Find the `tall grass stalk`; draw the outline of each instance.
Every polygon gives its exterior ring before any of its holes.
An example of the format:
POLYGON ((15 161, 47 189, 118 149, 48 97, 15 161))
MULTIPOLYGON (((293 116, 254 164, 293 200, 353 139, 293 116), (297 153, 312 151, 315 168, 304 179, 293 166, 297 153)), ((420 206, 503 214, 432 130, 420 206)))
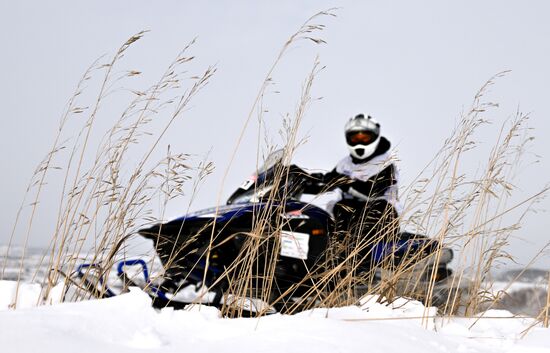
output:
POLYGON ((549 327, 550 309, 550 270, 548 274, 547 289, 547 298, 545 307, 543 310, 543 316, 542 314, 543 320, 543 326, 547 328, 549 327))

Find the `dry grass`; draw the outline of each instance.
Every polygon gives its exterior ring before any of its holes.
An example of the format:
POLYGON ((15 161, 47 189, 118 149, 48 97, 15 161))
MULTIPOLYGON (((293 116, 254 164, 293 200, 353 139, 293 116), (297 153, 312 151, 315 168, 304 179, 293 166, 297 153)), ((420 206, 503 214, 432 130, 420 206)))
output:
MULTIPOLYGON (((142 38, 145 33, 141 31, 124 43, 107 63, 95 62, 87 71, 79 83, 59 126, 58 133, 50 152, 36 171, 27 192, 33 200, 31 214, 26 228, 24 247, 28 245, 45 180, 54 169, 63 171, 63 185, 58 208, 58 217, 47 255, 43 259, 52 270, 46 284, 46 298, 50 288, 60 280, 59 275, 74 268, 85 257, 87 261, 100 265, 102 274, 108 271, 124 245, 124 240, 140 228, 144 220, 152 222, 149 209, 153 200, 161 195, 163 199, 162 209, 170 199, 182 195, 183 185, 189 181, 193 173, 198 172, 198 182, 212 171, 212 165, 207 162, 194 167, 190 166, 190 156, 168 150, 165 158, 157 162, 151 161, 152 155, 161 147, 160 141, 175 120, 181 117, 189 103, 208 82, 216 70, 209 67, 200 75, 190 76, 184 70, 184 66, 195 58, 187 54, 192 44, 185 47, 168 66, 158 82, 145 91, 133 91, 131 101, 110 130, 105 133, 99 144, 92 142, 100 109, 107 97, 120 91, 117 87, 123 80, 141 74, 135 70, 118 71, 118 64, 131 46, 142 38), (77 105, 86 83, 95 78, 91 74, 99 74, 100 88, 91 106, 77 105), (151 144, 131 170, 125 170, 124 164, 128 162, 128 150, 146 136, 151 144), (85 115, 83 125, 71 148, 63 135, 67 121, 85 115), (165 127, 159 132, 153 133, 147 132, 147 125, 154 120, 162 121, 165 127), (68 149, 65 166, 54 165, 53 160, 68 149), (92 252, 86 255, 83 248, 84 244, 93 246, 92 252)), ((20 223, 18 216, 10 241, 10 247, 20 223)))
POLYGON ((547 285, 547 299, 545 307, 541 312, 541 315, 544 327, 548 328, 549 327, 550 307, 550 272, 549 272, 547 285))
MULTIPOLYGON (((245 237, 243 248, 211 287, 223 285, 225 294, 258 298, 289 313, 306 309, 357 304, 364 294, 381 294, 381 300, 392 301, 397 295, 423 300, 428 306, 435 304, 446 314, 460 313, 470 316, 496 302, 497 298, 486 291, 485 283, 496 262, 510 257, 504 250, 513 231, 517 230, 530 206, 548 191, 548 186, 536 194, 510 204, 515 169, 523 157, 529 140, 527 124, 529 116, 519 112, 502 126, 500 133, 479 174, 472 176, 463 171, 463 161, 476 150, 475 131, 487 123, 484 117, 487 110, 496 108, 496 104, 484 101, 487 89, 506 73, 502 72, 490 79, 475 96, 471 108, 465 112, 440 151, 405 191, 405 209, 399 219, 381 223, 368 234, 362 226, 331 238, 323 260, 307 270, 308 274, 294 285, 281 291, 275 275, 280 252, 281 232, 289 226, 283 215, 285 202, 289 197, 289 169, 281 166, 276 170, 274 185, 266 202, 274 207, 265 207, 256 213, 250 231, 238 235, 245 237), (372 258, 377 244, 394 239, 402 228, 434 238, 440 244, 435 248, 425 248, 398 258, 391 256, 367 271, 362 266, 372 258), (453 276, 447 280, 449 289, 440 290, 436 268, 429 263, 439 263, 446 244, 457 249, 453 276), (505 223, 509 214, 519 211, 518 222, 505 223)), ((84 260, 98 265, 85 274, 98 290, 91 293, 84 287, 72 300, 104 295, 106 288, 97 279, 108 275, 114 265, 124 254, 127 239, 146 223, 158 222, 150 210, 152 201, 161 198, 160 219, 168 202, 182 195, 185 185, 192 183, 190 202, 195 198, 201 182, 211 173, 213 166, 206 160, 192 167, 191 156, 166 150, 166 157, 156 162, 152 160, 163 137, 177 119, 181 118, 190 102, 208 83, 216 70, 210 67, 197 76, 182 73, 194 57, 189 54, 192 42, 179 53, 156 83, 147 90, 133 92, 134 97, 119 118, 97 146, 92 143, 98 112, 119 81, 141 74, 135 70, 120 72, 116 69, 127 50, 144 36, 142 32, 128 39, 107 63, 95 62, 80 81, 63 117, 51 150, 32 178, 26 199, 31 199, 31 214, 24 231, 26 248, 33 230, 33 223, 45 181, 54 167, 53 159, 68 150, 67 162, 63 167, 63 187, 58 206, 58 217, 49 250, 44 260, 52 271, 45 284, 44 298, 53 286, 64 281, 66 286, 71 285, 69 273, 84 260), (100 89, 92 104, 86 107, 78 102, 85 83, 95 74, 100 74, 100 89), (85 123, 71 147, 65 145, 64 130, 68 120, 85 115, 85 123), (127 156, 133 145, 149 141, 149 146, 131 170, 127 169, 127 156), (150 136, 148 123, 161 119, 165 127, 150 136), (91 243, 94 249, 83 257, 85 244, 91 243)), ((222 179, 217 204, 222 204, 221 196, 226 179, 243 137, 253 117, 263 120, 263 100, 275 69, 295 42, 305 40, 318 44, 324 42, 319 36, 325 26, 316 23, 327 16, 334 16, 333 9, 314 15, 286 41, 263 81, 247 116, 222 179)), ((286 117, 283 129, 285 151, 284 162, 289 165, 300 143, 299 127, 312 101, 311 92, 316 77, 322 69, 317 58, 304 82, 296 110, 286 117)), ((171 249, 165 263, 164 276, 168 278, 179 273, 178 260, 188 255, 193 243, 206 237, 206 245, 199 254, 209 268, 223 230, 214 226, 215 220, 208 224, 171 249)), ((244 313, 227 298, 221 312, 228 316, 239 316, 244 313)), ((540 318, 547 327, 550 296, 540 318)), ((261 135, 258 131, 258 164, 262 148, 270 152, 274 146, 260 146, 261 135)), ((11 239, 21 223, 19 212, 11 239)), ((159 233, 157 248, 166 246, 159 233)))

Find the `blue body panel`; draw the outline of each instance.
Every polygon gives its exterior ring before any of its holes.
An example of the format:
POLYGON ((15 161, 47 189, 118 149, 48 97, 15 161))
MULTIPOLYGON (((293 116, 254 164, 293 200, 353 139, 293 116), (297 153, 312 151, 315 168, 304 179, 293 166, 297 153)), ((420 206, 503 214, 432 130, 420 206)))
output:
MULTIPOLYGON (((234 220, 246 214, 261 212, 265 207, 279 207, 280 203, 270 203, 260 202, 258 203, 248 203, 227 205, 205 209, 185 215, 174 220, 175 221, 191 221, 209 219, 213 219, 216 215, 216 223, 222 223, 230 220, 234 220)), ((285 203, 285 212, 288 212, 298 210, 303 210, 303 213, 311 217, 318 218, 322 220, 331 219, 331 216, 324 210, 316 206, 298 201, 289 201, 285 203)))

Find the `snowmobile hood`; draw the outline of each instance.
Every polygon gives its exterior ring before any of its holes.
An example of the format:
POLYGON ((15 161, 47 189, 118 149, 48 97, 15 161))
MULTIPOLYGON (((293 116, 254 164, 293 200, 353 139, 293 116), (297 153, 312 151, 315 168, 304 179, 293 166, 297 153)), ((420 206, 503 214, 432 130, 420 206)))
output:
MULTIPOLYGON (((238 217, 246 213, 255 212, 259 212, 268 205, 267 203, 247 203, 243 204, 235 204, 209 208, 194 212, 175 219, 174 221, 189 221, 203 219, 211 219, 216 218, 216 222, 224 222, 238 217)), ((304 203, 297 201, 287 201, 284 208, 288 211, 303 210, 305 205, 304 203)), ((326 211, 311 205, 307 209, 307 213, 313 213, 325 217, 330 217, 326 211)), ((269 203, 269 208, 270 207, 278 207, 279 203, 269 203)))
POLYGON ((254 208, 259 209, 263 205, 259 204, 237 204, 233 205, 227 205, 216 207, 209 208, 198 211, 188 214, 176 219, 177 220, 189 220, 199 218, 215 218, 220 221, 224 221, 239 215, 246 212, 251 212, 254 208))

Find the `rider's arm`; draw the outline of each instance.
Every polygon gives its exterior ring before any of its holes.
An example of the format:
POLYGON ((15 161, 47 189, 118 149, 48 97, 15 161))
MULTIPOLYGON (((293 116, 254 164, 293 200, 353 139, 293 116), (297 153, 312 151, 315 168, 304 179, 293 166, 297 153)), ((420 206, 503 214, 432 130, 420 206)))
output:
POLYGON ((390 164, 389 166, 385 168, 377 174, 373 176, 365 181, 359 180, 355 180, 349 184, 349 188, 348 191, 352 189, 365 197, 370 198, 381 196, 386 192, 388 188, 397 183, 395 168, 394 164, 390 164))
POLYGON ((322 192, 326 192, 332 190, 337 187, 341 184, 342 175, 336 172, 336 169, 334 169, 327 173, 313 173, 309 174, 308 180, 304 186, 304 193, 309 194, 317 194, 322 192))

